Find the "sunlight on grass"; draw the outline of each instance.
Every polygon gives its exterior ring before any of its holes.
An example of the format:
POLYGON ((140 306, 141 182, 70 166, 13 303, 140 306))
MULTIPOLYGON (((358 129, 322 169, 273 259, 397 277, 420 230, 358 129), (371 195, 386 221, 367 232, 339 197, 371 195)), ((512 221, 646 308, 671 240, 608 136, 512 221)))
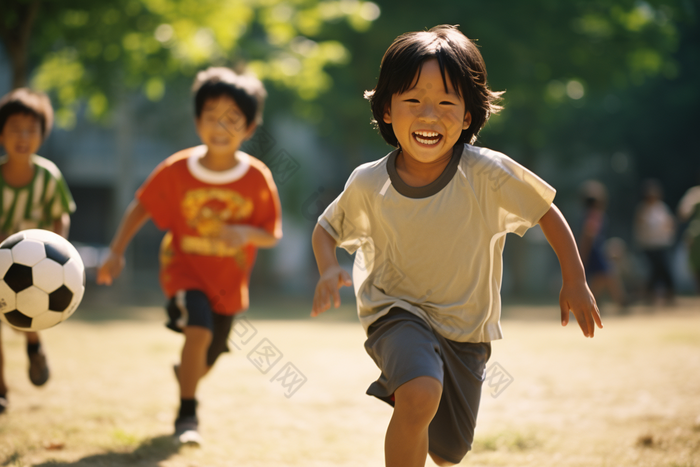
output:
MULTIPOLYGON (((351 306, 312 320, 302 302, 261 306, 246 315, 257 334, 247 345, 223 356, 200 386, 200 428, 206 444, 200 449, 179 449, 171 436, 179 396, 171 367, 181 351, 182 337, 163 328, 161 312, 118 310, 85 320, 71 320, 43 333, 52 375, 46 387, 36 388, 28 381, 23 337, 2 327, 9 409, 0 418, 0 467, 75 467, 130 466, 186 467, 239 465, 249 467, 383 467, 383 437, 392 408, 364 394, 368 386, 380 373, 363 348, 365 336, 351 306), (248 355, 265 338, 284 354, 278 366, 263 374, 248 355), (291 398, 273 377, 285 363, 292 363, 308 380, 291 398)), ((461 464, 482 467, 512 466, 541 467, 700 467, 700 400, 696 394, 700 383, 700 300, 658 313, 638 310, 625 317, 607 316, 604 328, 592 339, 584 339, 576 327, 560 328, 555 307, 538 307, 535 319, 529 309, 511 309, 503 324, 505 339, 493 343, 492 364, 498 362, 513 378, 512 384, 495 398, 486 386, 480 408, 473 449, 461 464)))
POLYGON ((138 445, 141 440, 136 436, 132 434, 126 432, 120 429, 115 429, 112 434, 112 439, 117 445, 125 447, 134 447, 138 445))
POLYGON ((538 438, 537 434, 530 432, 523 432, 516 430, 507 430, 502 432, 482 434, 477 433, 475 437, 473 448, 473 453, 478 453, 482 451, 523 451, 537 448, 542 446, 542 442, 538 438))

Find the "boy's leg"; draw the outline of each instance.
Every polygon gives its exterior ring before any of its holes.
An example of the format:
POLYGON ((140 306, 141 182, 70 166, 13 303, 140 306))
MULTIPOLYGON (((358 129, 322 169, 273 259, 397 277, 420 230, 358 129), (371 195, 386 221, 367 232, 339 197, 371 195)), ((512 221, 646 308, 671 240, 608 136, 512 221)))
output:
POLYGON ((31 382, 36 386, 40 386, 44 384, 48 381, 50 374, 45 354, 42 348, 38 332, 26 332, 27 352, 29 360, 29 377, 31 382))
POLYGON ((207 371, 206 358, 206 352, 211 340, 211 332, 208 328, 197 326, 187 326, 183 331, 185 335, 185 343, 182 350, 181 361, 178 373, 178 379, 180 391, 181 403, 175 422, 175 437, 179 443, 186 444, 201 445, 202 439, 198 432, 198 419, 196 413, 197 402, 195 396, 198 383, 207 371))
POLYGON ((422 376, 411 380, 397 388, 394 394, 395 400, 394 411, 386 433, 385 444, 386 467, 424 467, 428 452, 428 428, 438 408, 442 391, 441 382, 429 376, 422 376))
POLYGON ((450 462, 431 452, 428 453, 435 464, 441 467, 446 467, 455 465, 457 465, 451 462, 450 462))
MULTIPOLYGON (((206 375, 211 369, 221 353, 230 351, 227 344, 231 328, 235 317, 231 315, 222 315, 214 312, 212 313, 213 323, 213 328, 210 345, 207 350, 205 367, 200 379, 206 375)), ((176 377, 180 382, 180 364, 174 366, 176 377)))
MULTIPOLYGON (((421 318, 403 310, 392 309, 388 314, 370 326, 365 348, 383 373, 380 378, 371 385, 367 393, 397 407, 400 389, 413 389, 409 383, 423 379, 434 380, 441 391, 438 398, 422 397, 427 402, 422 406, 427 409, 432 398, 437 404, 437 409, 433 408, 428 428, 428 453, 439 466, 458 464, 471 448, 486 364, 490 355, 490 345, 486 343, 463 343, 450 341, 435 334, 421 318)), ((395 429, 394 423, 400 426, 401 418, 393 419, 389 430, 395 429)), ((404 402, 410 401, 407 397, 418 391, 411 391, 403 394, 404 402)), ((387 432, 387 447, 391 446, 392 433, 387 432)), ((414 448, 410 443, 404 443, 403 448, 414 448)), ((387 466, 391 456, 387 449, 387 466)), ((395 413, 396 417, 402 417, 401 411, 395 413)), ((424 453, 422 457, 423 464, 426 457, 424 453)))
POLYGON ((0 413, 4 412, 6 407, 7 401, 6 397, 7 389, 4 378, 4 360, 2 346, 2 327, 0 324, 0 413))
POLYGON ((208 370, 206 359, 207 351, 211 342, 212 337, 212 333, 209 329, 198 326, 188 326, 184 328, 185 339, 185 343, 182 350, 181 362, 179 370, 179 375, 180 395, 182 399, 194 399, 198 382, 208 370))
POLYGON ((168 303, 167 310, 170 319, 166 326, 174 330, 185 333, 185 341, 182 351, 180 364, 175 366, 181 398, 181 402, 175 422, 175 436, 180 443, 193 444, 201 444, 201 438, 197 432, 198 426, 196 392, 198 383, 211 367, 208 355, 213 340, 218 334, 215 330, 214 324, 213 311, 206 294, 198 290, 182 291, 177 293, 168 303))

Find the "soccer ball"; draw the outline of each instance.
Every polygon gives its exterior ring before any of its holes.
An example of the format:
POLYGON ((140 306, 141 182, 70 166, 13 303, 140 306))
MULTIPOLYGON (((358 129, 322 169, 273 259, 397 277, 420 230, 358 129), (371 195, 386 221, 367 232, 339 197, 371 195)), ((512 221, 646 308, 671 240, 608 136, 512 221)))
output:
POLYGON ((85 288, 85 276, 84 265, 78 252, 72 244, 59 235, 50 231, 38 229, 30 229, 13 234, 0 244, 0 320, 14 328, 21 331, 36 331, 49 328, 63 321, 72 315, 82 299, 85 288))

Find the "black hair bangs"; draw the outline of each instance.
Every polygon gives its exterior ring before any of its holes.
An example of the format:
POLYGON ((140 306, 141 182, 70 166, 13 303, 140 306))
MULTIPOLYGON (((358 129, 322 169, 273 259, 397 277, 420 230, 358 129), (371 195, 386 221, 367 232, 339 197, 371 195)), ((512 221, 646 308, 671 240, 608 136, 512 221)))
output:
POLYGON ((204 106, 209 99, 216 99, 225 96, 231 98, 239 108, 246 120, 246 126, 249 126, 256 121, 256 115, 258 107, 258 101, 245 90, 229 83, 219 81, 217 82, 206 82, 200 87, 195 96, 195 114, 198 119, 201 116, 204 106))
POLYGON ((491 114, 498 113, 502 108, 496 104, 503 92, 493 92, 488 88, 486 70, 483 59, 474 42, 461 33, 456 26, 443 25, 424 31, 407 33, 397 37, 385 53, 381 63, 379 76, 376 87, 370 91, 366 91, 364 95, 370 102, 373 118, 372 122, 388 144, 398 148, 398 142, 391 125, 384 122, 384 117, 390 106, 392 95, 403 93, 414 87, 419 79, 422 66, 427 60, 437 59, 446 91, 449 90, 448 79, 455 91, 464 101, 466 110, 471 116, 471 125, 463 131, 459 143, 474 143, 478 134, 491 114))
MULTIPOLYGON (((420 50, 413 54, 408 53, 405 62, 405 70, 397 70, 396 76, 390 82, 387 91, 393 94, 401 94, 415 87, 420 77, 423 65, 427 61, 431 59, 437 59, 442 77, 445 91, 449 92, 448 79, 454 89, 460 97, 464 98, 462 87, 464 78, 459 66, 455 62, 457 58, 454 53, 450 54, 450 49, 441 48, 438 44, 438 47, 420 47, 425 50, 420 50)), ((396 57, 396 60, 402 61, 402 57, 396 57)))
POLYGON ((246 119, 246 126, 249 127, 254 124, 261 124, 264 105, 267 94, 261 81, 252 75, 238 74, 232 70, 224 67, 211 67, 198 73, 192 87, 194 95, 195 117, 200 118, 206 101, 224 96, 231 98, 236 104, 246 119))
POLYGON ((0 100, 0 132, 2 132, 8 119, 13 115, 18 114, 30 115, 38 120, 40 123, 43 141, 47 138, 51 130, 53 123, 53 109, 47 95, 41 92, 33 91, 28 88, 18 88, 5 95, 0 100))

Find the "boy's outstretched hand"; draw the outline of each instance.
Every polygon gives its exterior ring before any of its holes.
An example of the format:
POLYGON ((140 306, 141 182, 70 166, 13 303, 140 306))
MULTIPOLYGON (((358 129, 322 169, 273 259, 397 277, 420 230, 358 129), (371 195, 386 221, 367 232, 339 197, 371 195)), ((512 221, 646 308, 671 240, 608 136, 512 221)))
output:
POLYGON ((97 272, 97 279, 96 277, 97 284, 104 285, 111 285, 114 279, 119 276, 125 264, 125 260, 123 255, 117 255, 112 250, 108 256, 100 266, 97 272))
POLYGON ((317 316, 329 309, 331 305, 331 299, 335 308, 340 307, 340 298, 338 290, 343 286, 351 286, 352 282, 349 274, 339 266, 332 266, 322 274, 316 287, 314 297, 311 315, 313 317, 317 316))
POLYGON ((569 311, 573 313, 583 333, 587 337, 594 337, 595 326, 603 328, 602 322, 598 307, 594 297, 587 285, 585 281, 577 281, 575 284, 564 283, 561 290, 559 300, 561 311, 561 316, 562 326, 566 326, 569 321, 569 311))
POLYGON ((539 221, 539 225, 557 256, 561 265, 563 284, 559 299, 560 304, 562 325, 567 326, 569 319, 569 311, 573 312, 575 317, 585 336, 590 337, 594 336, 595 325, 601 328, 603 327, 599 311, 595 299, 586 282, 583 264, 579 255, 573 234, 562 214, 553 203, 550 208, 539 221))

